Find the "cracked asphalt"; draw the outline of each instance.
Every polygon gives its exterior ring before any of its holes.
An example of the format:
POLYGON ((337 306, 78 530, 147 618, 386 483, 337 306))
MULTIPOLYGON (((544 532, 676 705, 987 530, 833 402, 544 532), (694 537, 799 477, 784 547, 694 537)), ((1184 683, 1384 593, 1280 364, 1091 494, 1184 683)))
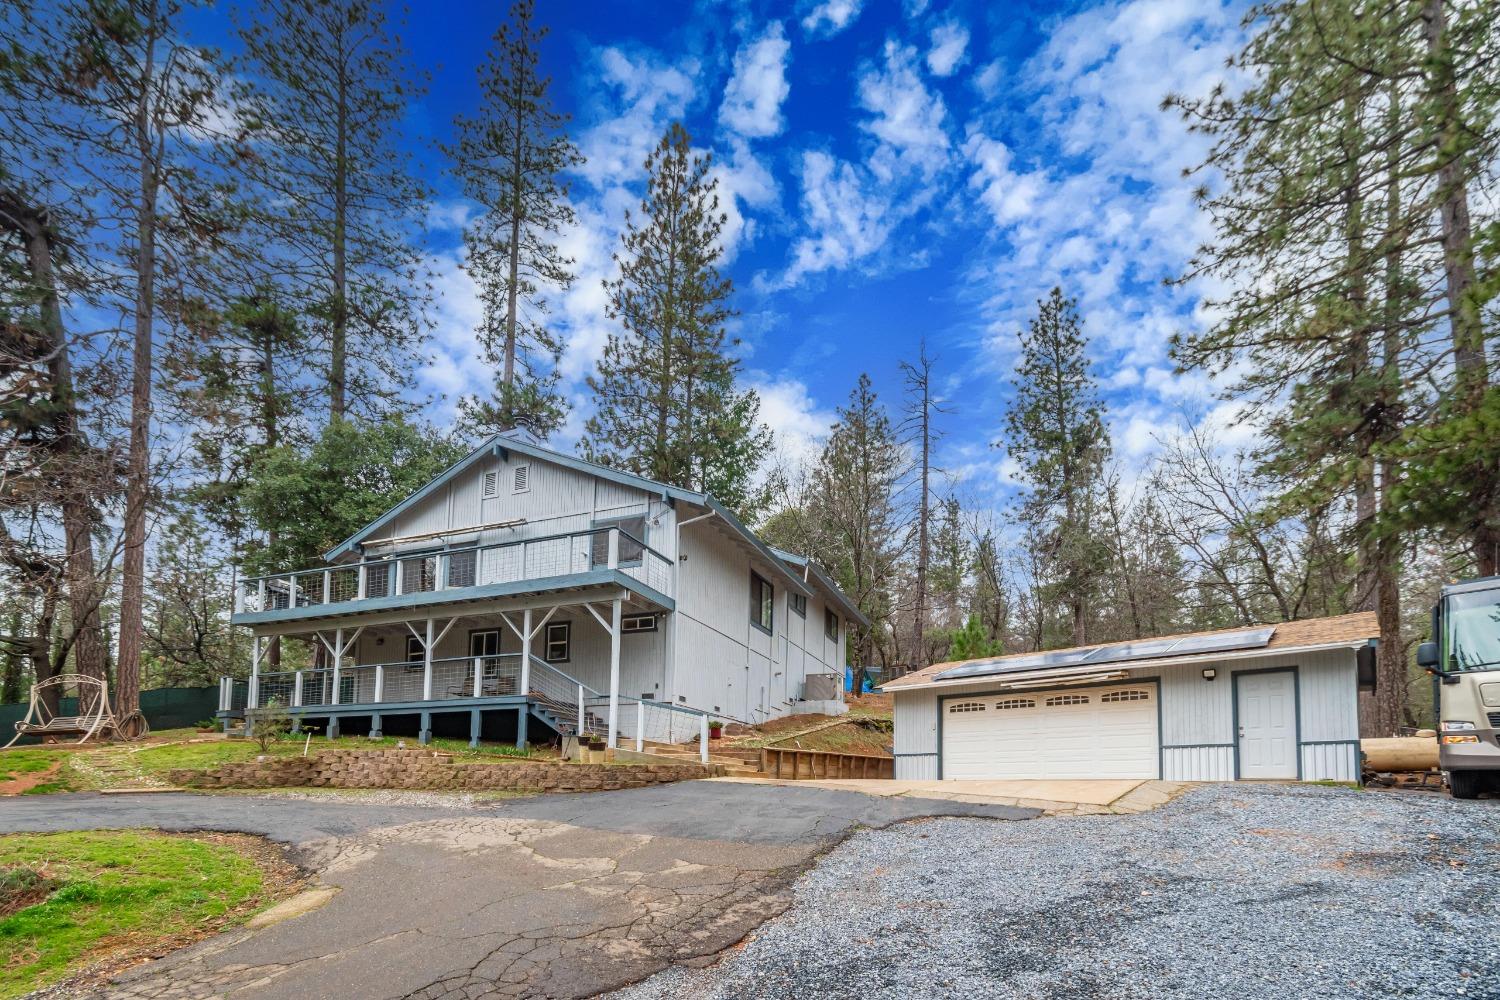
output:
POLYGON ((263 929, 231 931, 132 970, 93 995, 112 998, 399 998, 449 1000, 500 997, 571 998, 595 995, 639 981, 674 964, 703 964, 791 905, 791 883, 816 859, 855 830, 934 816, 1029 819, 1036 810, 821 789, 694 781, 634 790, 511 800, 466 809, 208 795, 61 795, 0 801, 0 829, 21 832, 148 826, 172 831, 236 831, 258 834, 285 845, 338 894, 322 909, 263 929))

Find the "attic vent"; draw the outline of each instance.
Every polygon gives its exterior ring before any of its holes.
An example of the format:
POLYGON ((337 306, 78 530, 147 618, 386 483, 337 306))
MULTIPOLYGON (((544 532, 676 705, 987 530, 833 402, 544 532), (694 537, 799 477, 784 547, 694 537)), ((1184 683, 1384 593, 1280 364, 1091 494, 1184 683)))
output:
POLYGON ((491 498, 497 496, 497 473, 493 472, 485 472, 483 479, 483 487, 482 496, 485 498, 491 498))
POLYGON ((513 473, 513 493, 521 493, 529 491, 529 465, 522 465, 515 467, 513 473))

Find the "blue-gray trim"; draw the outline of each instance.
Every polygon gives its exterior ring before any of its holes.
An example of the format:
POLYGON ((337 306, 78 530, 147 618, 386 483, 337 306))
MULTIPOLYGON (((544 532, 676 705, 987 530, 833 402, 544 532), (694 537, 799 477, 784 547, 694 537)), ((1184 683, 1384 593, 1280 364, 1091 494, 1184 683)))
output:
POLYGON ((1296 741, 1296 776, 1294 780, 1301 781, 1303 773, 1301 749, 1300 670, 1298 665, 1292 665, 1246 670, 1231 670, 1232 704, 1231 732, 1235 735, 1234 752, 1234 780, 1241 780, 1241 738, 1239 734, 1238 718, 1239 712, 1238 679, 1241 676, 1289 672, 1293 675, 1294 687, 1294 717, 1296 741))
POLYGON ((675 610, 675 601, 619 570, 598 569, 580 573, 471 587, 429 591, 257 612, 249 612, 232 615, 232 625, 268 624, 405 609, 415 610, 426 607, 508 597, 544 591, 574 589, 599 585, 620 586, 668 610, 675 610))
POLYGON ((1199 743, 1197 744, 1162 745, 1161 749, 1164 751, 1171 750, 1182 750, 1216 748, 1234 748, 1234 743, 1199 743))
POLYGON ((825 596, 837 603, 845 613, 845 617, 854 620, 867 629, 871 626, 870 620, 842 590, 822 566, 808 556, 790 552, 775 546, 769 546, 769 550, 783 561, 797 567, 806 568, 811 576, 815 578, 820 588, 825 592, 825 596))
POLYGON ((1123 686, 1135 683, 1155 683, 1158 736, 1158 781, 1164 773, 1164 753, 1161 747, 1161 737, 1163 730, 1162 689, 1161 676, 1143 677, 1078 685, 1068 685, 1057 688, 1040 688, 1021 691, 1002 688, 986 691, 978 691, 940 695, 936 698, 937 730, 938 781, 943 779, 943 733, 944 703, 955 698, 993 697, 1000 695, 1028 695, 1123 686))
POLYGON ((428 496, 486 454, 494 454, 506 459, 513 452, 658 496, 665 502, 686 502, 712 510, 757 550, 772 571, 782 576, 794 591, 811 596, 812 592, 748 527, 711 495, 664 484, 523 441, 497 434, 490 437, 472 452, 397 505, 391 508, 327 553, 324 558, 330 562, 351 551, 374 532, 428 496))
POLYGON ((1299 746, 1305 747, 1310 746, 1333 746, 1346 745, 1361 746, 1361 741, 1357 739, 1346 739, 1344 740, 1312 740, 1299 742, 1299 746))
POLYGON ((914 753, 893 753, 893 757, 897 758, 914 757, 936 757, 940 755, 936 752, 914 753))
POLYGON ((453 464, 418 490, 380 515, 374 520, 326 553, 324 557, 326 561, 333 562, 343 555, 353 551, 357 544, 376 530, 432 494, 439 488, 481 458, 492 451, 495 439, 491 437, 473 451, 453 464))

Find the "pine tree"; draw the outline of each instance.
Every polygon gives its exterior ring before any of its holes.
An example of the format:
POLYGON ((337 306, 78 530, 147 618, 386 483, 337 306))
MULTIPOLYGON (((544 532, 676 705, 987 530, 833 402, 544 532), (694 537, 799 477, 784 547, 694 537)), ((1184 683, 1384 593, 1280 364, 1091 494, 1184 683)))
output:
POLYGON ((994 640, 987 636, 985 628, 978 615, 970 615, 962 626, 951 631, 949 635, 949 659, 954 660, 969 660, 1001 655, 1004 651, 1003 643, 994 640))
POLYGON ((547 29, 533 26, 533 0, 519 0, 510 8, 510 21, 497 31, 489 59, 478 73, 484 102, 478 115, 455 120, 459 141, 449 149, 466 195, 484 208, 482 214, 465 228, 466 269, 478 283, 486 317, 478 336, 488 362, 498 366, 494 400, 467 400, 464 408, 467 421, 488 431, 521 426, 544 438, 557 428, 566 413, 566 403, 556 388, 562 344, 545 324, 548 291, 564 292, 573 282, 572 261, 561 254, 556 242, 560 230, 576 221, 563 175, 583 159, 564 131, 568 118, 552 109, 549 78, 538 74, 538 51, 547 29))
POLYGON ((759 399, 753 391, 736 389, 739 361, 728 353, 737 342, 726 337, 732 283, 719 272, 720 238, 725 217, 718 204, 717 180, 710 177, 711 155, 692 153, 689 134, 675 122, 645 162, 647 190, 639 216, 628 215, 617 259, 620 276, 605 282, 608 314, 622 329, 611 334, 596 373, 588 378, 598 408, 587 422, 581 447, 586 457, 660 481, 708 492, 743 514, 751 514, 766 502, 753 477, 771 444, 769 429, 759 422, 759 399))
POLYGON ((422 312, 430 296, 421 249, 414 230, 430 196, 397 141, 410 103, 423 92, 404 65, 405 54, 378 0, 336 0, 312 4, 289 0, 267 0, 255 6, 255 19, 237 23, 245 54, 237 69, 252 83, 239 95, 240 113, 254 118, 263 136, 243 162, 263 209, 258 219, 266 234, 265 269, 326 342, 328 413, 335 422, 356 409, 368 417, 414 406, 404 395, 412 381, 413 357, 422 335, 422 312))
POLYGON ((914 579, 910 649, 906 664, 912 671, 927 665, 926 636, 929 616, 927 576, 931 557, 932 488, 933 462, 933 450, 940 436, 933 419, 936 414, 947 412, 939 400, 932 380, 935 362, 928 354, 923 339, 916 361, 901 363, 907 398, 902 430, 910 445, 914 459, 911 471, 915 493, 911 543, 914 579))
POLYGON ((1110 557, 1097 520, 1103 497, 1105 464, 1111 451, 1109 437, 1102 418, 1104 407, 1088 365, 1086 337, 1082 334, 1075 300, 1064 297, 1060 288, 1054 288, 1047 299, 1038 301, 1038 314, 1020 336, 1021 354, 1014 381, 1015 396, 1008 409, 1006 439, 1000 444, 1017 463, 1028 493, 1019 514, 1037 551, 1036 565, 1047 568, 1039 597, 1064 603, 1068 610, 1072 645, 1085 645, 1089 612, 1110 557))
POLYGON ((872 622, 871 629, 851 629, 849 644, 851 661, 862 665, 875 662, 877 652, 885 654, 886 625, 891 616, 891 596, 887 589, 899 552, 899 527, 895 496, 904 458, 888 414, 874 391, 868 374, 861 374, 829 435, 811 475, 809 517, 816 542, 814 553, 872 622))

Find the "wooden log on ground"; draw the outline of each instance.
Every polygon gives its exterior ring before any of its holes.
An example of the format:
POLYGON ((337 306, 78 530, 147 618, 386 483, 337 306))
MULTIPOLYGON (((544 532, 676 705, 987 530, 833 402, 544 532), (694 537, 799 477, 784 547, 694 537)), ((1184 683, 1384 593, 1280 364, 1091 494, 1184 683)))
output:
POLYGON ((1365 755, 1367 769, 1378 772, 1413 772, 1429 770, 1438 767, 1438 745, 1436 739, 1431 737, 1395 737, 1365 739, 1361 741, 1361 749, 1365 755))

